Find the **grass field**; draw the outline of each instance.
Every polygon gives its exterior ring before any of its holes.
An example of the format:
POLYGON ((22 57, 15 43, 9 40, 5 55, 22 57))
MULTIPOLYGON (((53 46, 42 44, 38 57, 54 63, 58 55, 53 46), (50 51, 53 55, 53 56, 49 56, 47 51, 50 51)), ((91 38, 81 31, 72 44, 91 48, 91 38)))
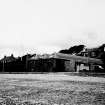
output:
MULTIPOLYGON (((75 81, 68 79, 69 80, 65 79, 57 78, 56 74, 55 76, 51 74, 52 75, 48 75, 53 79, 48 79, 48 77, 47 75, 43 74, 39 75, 34 74, 23 76, 25 75, 18 75, 18 76, 13 74, 5 75, 3 76, 1 73, 0 78, 0 105, 105 105, 105 83, 95 82, 87 81, 89 82, 83 81, 75 81), (43 75, 44 75, 43 78, 39 77, 43 75), (58 79, 54 79, 54 77, 56 78, 58 79), (36 78, 33 78, 34 77, 36 78)), ((66 77, 62 75, 61 77, 64 78, 66 77)))

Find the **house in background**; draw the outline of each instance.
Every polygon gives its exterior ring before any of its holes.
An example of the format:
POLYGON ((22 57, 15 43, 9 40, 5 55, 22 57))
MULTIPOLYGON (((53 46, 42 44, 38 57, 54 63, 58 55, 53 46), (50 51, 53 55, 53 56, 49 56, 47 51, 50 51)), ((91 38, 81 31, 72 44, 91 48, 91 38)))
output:
POLYGON ((100 46, 95 48, 85 48, 79 53, 76 55, 81 56, 93 58, 100 58, 101 55, 103 55, 101 54, 105 52, 105 44, 104 44, 100 46))
MULTIPOLYGON (((3 56, 5 57, 1 59, 0 62, 0 67, 2 72, 9 71, 7 72, 12 71, 12 69, 14 65, 13 61, 14 62, 18 59, 14 57, 12 53, 11 56, 3 56)), ((14 69, 15 71, 15 68, 14 69)))
POLYGON ((11 56, 3 56, 5 57, 1 59, 0 62, 2 62, 6 63, 16 61, 16 59, 13 55, 12 53, 11 56))

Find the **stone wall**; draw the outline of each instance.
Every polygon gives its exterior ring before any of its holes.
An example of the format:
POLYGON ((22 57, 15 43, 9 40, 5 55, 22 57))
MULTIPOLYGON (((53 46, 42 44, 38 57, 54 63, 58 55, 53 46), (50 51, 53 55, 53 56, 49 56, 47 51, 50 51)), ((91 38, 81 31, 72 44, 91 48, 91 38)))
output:
POLYGON ((71 72, 75 72, 75 61, 73 60, 66 60, 65 63, 65 71, 71 72))

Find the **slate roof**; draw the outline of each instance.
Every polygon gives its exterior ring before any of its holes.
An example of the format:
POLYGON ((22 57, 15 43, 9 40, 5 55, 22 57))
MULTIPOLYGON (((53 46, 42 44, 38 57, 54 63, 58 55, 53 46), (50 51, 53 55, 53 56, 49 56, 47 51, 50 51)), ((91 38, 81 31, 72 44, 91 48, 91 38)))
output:
POLYGON ((70 54, 66 54, 56 53, 55 58, 63 59, 68 60, 72 59, 78 62, 87 63, 92 63, 99 64, 103 64, 102 60, 100 59, 93 58, 81 56, 72 55, 70 54))
MULTIPOLYGON (((78 56, 69 54, 55 53, 50 55, 48 55, 50 56, 45 59, 53 58, 60 59, 68 60, 72 60, 70 59, 77 61, 77 62, 86 63, 90 63, 99 64, 103 64, 102 60, 100 59, 93 58, 81 56, 78 56)), ((36 60, 40 57, 38 57, 37 56, 30 59, 31 60, 36 60)))
POLYGON ((6 56, 0 60, 2 62, 11 62, 16 60, 17 59, 13 56, 6 56))

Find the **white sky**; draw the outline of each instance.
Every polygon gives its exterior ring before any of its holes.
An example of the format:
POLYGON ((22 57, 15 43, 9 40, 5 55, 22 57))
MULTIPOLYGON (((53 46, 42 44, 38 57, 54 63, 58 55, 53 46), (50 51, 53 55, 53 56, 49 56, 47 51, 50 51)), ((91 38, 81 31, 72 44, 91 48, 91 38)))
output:
POLYGON ((90 47, 96 46, 105 43, 105 0, 0 0, 0 56, 5 55, 3 54, 7 55, 13 53, 16 55, 21 55, 28 52, 34 53, 38 52, 47 53, 45 52, 50 53, 59 51, 61 49, 69 48, 70 46, 78 44, 84 44, 90 47))

